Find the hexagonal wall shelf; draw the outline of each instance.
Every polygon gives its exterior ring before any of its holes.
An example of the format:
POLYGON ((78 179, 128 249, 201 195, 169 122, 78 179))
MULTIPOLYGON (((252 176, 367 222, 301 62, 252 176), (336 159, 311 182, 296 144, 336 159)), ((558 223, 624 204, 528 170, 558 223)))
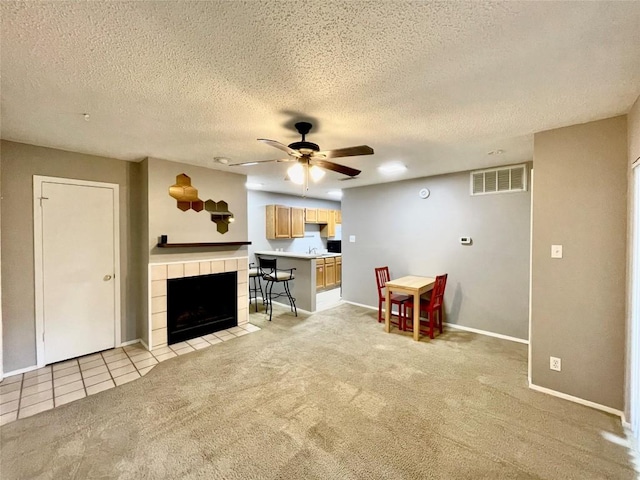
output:
POLYGON ((177 200, 177 206, 180 210, 185 211, 192 209, 197 212, 201 211, 203 208, 203 202, 198 197, 198 190, 192 186, 190 177, 183 173, 176 177, 176 183, 169 188, 169 195, 177 200))
POLYGON ((211 221, 216 223, 217 231, 222 234, 227 233, 229 224, 234 221, 234 214, 228 210, 228 204, 224 201, 216 202, 210 199, 204 203, 204 207, 211 215, 211 221))

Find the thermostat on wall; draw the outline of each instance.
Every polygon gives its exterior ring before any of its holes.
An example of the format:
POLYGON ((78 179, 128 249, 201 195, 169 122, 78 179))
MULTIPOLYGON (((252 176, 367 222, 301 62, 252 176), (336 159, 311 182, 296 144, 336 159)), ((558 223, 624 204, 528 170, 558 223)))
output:
POLYGON ((460 243, 464 245, 470 245, 472 244, 472 240, 471 237, 460 237, 460 243))
POLYGON ((429 197, 430 193, 429 189, 425 188, 423 188, 419 190, 419 194, 418 192, 420 198, 425 199, 429 197))

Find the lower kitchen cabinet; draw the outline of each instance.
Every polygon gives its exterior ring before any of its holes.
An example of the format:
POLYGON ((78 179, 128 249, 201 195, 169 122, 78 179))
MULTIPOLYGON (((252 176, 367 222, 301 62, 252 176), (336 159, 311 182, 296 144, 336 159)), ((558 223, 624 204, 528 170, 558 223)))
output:
POLYGON ((341 282, 342 258, 340 255, 335 257, 329 257, 316 259, 316 290, 328 290, 340 286, 341 282))
POLYGON ((324 266, 325 262, 324 259, 316 259, 316 289, 319 290, 324 288, 325 282, 325 271, 324 266))

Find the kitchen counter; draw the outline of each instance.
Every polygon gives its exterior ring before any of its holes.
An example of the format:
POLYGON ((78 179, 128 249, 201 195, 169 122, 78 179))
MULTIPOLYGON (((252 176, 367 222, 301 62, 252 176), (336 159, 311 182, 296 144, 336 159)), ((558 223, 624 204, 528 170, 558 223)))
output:
POLYGON ((285 252, 281 251, 258 251, 254 253, 257 255, 268 256, 280 257, 295 258, 311 260, 312 259, 332 257, 337 257, 342 255, 339 253, 309 254, 305 253, 285 252))
MULTIPOLYGON (((295 268, 295 278, 290 284, 290 288, 293 296, 296 300, 296 304, 299 309, 311 313, 316 311, 316 299, 317 295, 316 286, 316 260, 333 257, 341 257, 340 253, 314 254, 274 251, 255 251, 256 265, 258 261, 257 257, 277 258, 277 265, 278 269, 286 269, 295 268)), ((274 287, 274 293, 280 292, 282 288, 279 284, 274 287)))

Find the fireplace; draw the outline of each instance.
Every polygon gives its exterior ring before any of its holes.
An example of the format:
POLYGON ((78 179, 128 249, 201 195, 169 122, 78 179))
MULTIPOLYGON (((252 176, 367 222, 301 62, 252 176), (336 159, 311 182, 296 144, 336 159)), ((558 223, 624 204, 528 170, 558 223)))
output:
POLYGON ((230 272, 171 279, 167 280, 167 326, 168 344, 172 344, 233 327, 238 326, 237 303, 237 272, 230 272))

